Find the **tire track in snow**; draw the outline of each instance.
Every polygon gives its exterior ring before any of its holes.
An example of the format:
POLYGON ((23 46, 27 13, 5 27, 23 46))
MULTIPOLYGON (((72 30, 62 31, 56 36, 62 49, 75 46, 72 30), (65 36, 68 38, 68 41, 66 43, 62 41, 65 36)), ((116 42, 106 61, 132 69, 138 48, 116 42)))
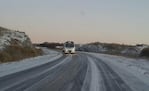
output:
POLYGON ((100 91, 101 87, 101 83, 100 85, 101 79, 100 80, 101 76, 99 70, 97 66, 93 60, 92 58, 88 57, 88 61, 86 62, 88 62, 88 66, 86 75, 83 86, 82 87, 81 91, 100 91))
POLYGON ((68 61, 68 62, 63 63, 63 65, 54 70, 55 72, 51 74, 50 74, 45 78, 36 84, 32 87, 26 90, 29 91, 80 91, 81 87, 82 87, 84 75, 86 72, 86 64, 85 62, 80 55, 76 55, 70 56, 72 55, 66 55, 71 57, 68 61))
POLYGON ((99 70, 100 70, 102 76, 103 82, 104 87, 102 91, 132 91, 130 87, 121 79, 119 75, 110 68, 106 63, 99 59, 94 57, 92 57, 97 65, 99 70))
POLYGON ((15 74, 10 75, 11 78, 7 77, 8 79, 7 79, 8 81, 5 81, 8 83, 9 81, 10 78, 10 80, 10 82, 13 83, 8 86, 6 84, 6 87, 0 89, 3 91, 20 91, 32 85, 34 84, 32 83, 36 83, 43 79, 47 76, 48 76, 49 72, 50 71, 58 67, 59 66, 60 66, 65 63, 67 63, 65 62, 70 60, 67 60, 71 58, 68 56, 69 57, 64 57, 64 56, 56 60, 56 65, 55 62, 52 66, 51 63, 51 62, 47 64, 42 65, 38 67, 33 68, 28 70, 22 71, 24 72, 19 72, 15 74), (11 81, 11 80, 16 79, 16 80, 19 78, 16 78, 16 74, 17 76, 19 75, 23 77, 24 77, 24 79, 16 81, 17 82, 11 81), (32 75, 27 75, 25 78, 24 76, 26 75, 21 75, 25 73, 29 74, 27 73, 30 72, 31 72, 32 75), (51 64, 51 67, 50 68, 47 66, 50 66, 51 64), (12 77, 13 77, 15 78, 12 79, 12 77), (32 72, 33 70, 33 74, 32 72))
POLYGON ((73 61, 77 61, 77 64, 74 65, 77 66, 78 64, 77 71, 75 71, 76 73, 76 75, 70 83, 68 83, 62 88, 65 88, 59 91, 81 91, 82 86, 86 75, 87 69, 87 57, 84 55, 78 55, 77 54, 78 58, 75 57, 71 60, 73 61))
MULTIPOLYGON (((43 65, 40 66, 33 69, 29 69, 29 70, 17 73, 17 74, 12 75, 11 74, 9 79, 1 79, 0 82, 0 87, 4 89, 3 90, 14 91, 132 91, 129 87, 120 77, 116 72, 114 72, 108 64, 103 61, 105 60, 100 60, 100 58, 97 58, 91 55, 83 53, 78 53, 78 55, 67 55, 62 57, 64 58, 57 60, 53 61, 50 63, 43 65)), ((3 89, 0 89, 0 91, 2 90, 3 89)))

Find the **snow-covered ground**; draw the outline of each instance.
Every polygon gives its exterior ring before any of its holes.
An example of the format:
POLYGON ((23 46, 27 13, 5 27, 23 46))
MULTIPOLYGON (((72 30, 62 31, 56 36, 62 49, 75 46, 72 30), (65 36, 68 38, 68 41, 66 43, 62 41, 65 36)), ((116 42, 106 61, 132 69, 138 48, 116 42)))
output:
POLYGON ((1 77, 14 73, 25 70, 35 67, 40 65, 45 64, 49 62, 53 61, 61 57, 63 55, 55 51, 47 49, 48 48, 42 48, 44 52, 46 55, 42 56, 40 56, 32 58, 22 60, 15 62, 4 63, 0 64, 0 77, 1 77))
POLYGON ((99 54, 100 55, 100 59, 101 58, 104 60, 112 61, 114 63, 118 65, 122 65, 128 68, 130 69, 128 70, 136 71, 143 75, 144 75, 149 77, 149 60, 145 59, 137 59, 129 58, 118 56, 109 55, 99 54))
POLYGON ((60 53, 59 52, 49 49, 48 49, 45 47, 38 47, 41 48, 43 50, 45 55, 54 54, 60 53))
POLYGON ((148 91, 149 87, 149 73, 148 75, 149 69, 149 61, 144 59, 135 59, 118 56, 109 55, 96 53, 79 52, 75 55, 66 55, 62 57, 62 54, 58 52, 44 48, 42 48, 46 54, 46 55, 17 62, 1 64, 0 67, 0 90, 4 91, 6 90, 11 91, 9 90, 17 91, 15 90, 21 91, 19 90, 34 91, 70 91, 74 90, 75 91, 148 91), (53 65, 49 64, 38 67, 38 69, 34 69, 28 70, 28 72, 9 75, 9 77, 3 77, 6 75, 27 69, 43 64, 45 64, 49 62, 52 62, 56 59, 58 59, 59 57, 60 59, 54 62, 53 65), (7 82, 2 82, 5 81, 7 82))
POLYGON ((108 55, 104 54, 88 53, 90 54, 97 58, 102 60, 112 68, 128 85, 130 85, 133 90, 134 91, 146 91, 147 87, 149 90, 149 60, 145 59, 137 59, 129 58, 118 56, 108 55))
POLYGON ((110 44, 106 44, 100 43, 94 44, 90 43, 92 44, 85 44, 78 47, 77 50, 88 52, 104 53, 115 54, 119 54, 127 56, 125 55, 129 56, 127 55, 132 56, 139 56, 141 52, 144 48, 148 48, 149 46, 148 45, 136 46, 121 45, 119 44, 120 45, 116 44, 117 45, 110 44))

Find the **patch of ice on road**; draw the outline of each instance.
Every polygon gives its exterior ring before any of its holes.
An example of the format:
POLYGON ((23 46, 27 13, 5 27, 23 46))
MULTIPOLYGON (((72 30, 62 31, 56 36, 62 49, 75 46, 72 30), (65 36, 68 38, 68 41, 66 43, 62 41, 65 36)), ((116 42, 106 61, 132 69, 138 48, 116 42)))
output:
MULTIPOLYGON (((42 56, 32 58, 26 59, 19 61, 15 62, 5 63, 0 64, 0 77, 1 77, 14 73, 29 69, 40 65, 45 64, 49 62, 53 61, 61 57, 62 55, 63 54, 59 54, 53 51, 51 51, 50 54, 42 56)), ((49 51, 51 50, 46 50, 49 51)))

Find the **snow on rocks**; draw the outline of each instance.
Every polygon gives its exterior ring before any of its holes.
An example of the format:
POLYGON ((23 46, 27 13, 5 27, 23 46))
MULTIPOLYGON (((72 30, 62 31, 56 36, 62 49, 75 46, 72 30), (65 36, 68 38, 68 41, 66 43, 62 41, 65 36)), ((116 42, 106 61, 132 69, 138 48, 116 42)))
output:
POLYGON ((0 34, 1 32, 0 37, 0 50, 3 50, 5 47, 15 44, 15 45, 24 46, 32 47, 32 44, 29 37, 23 32, 16 31, 10 30, 6 30, 8 29, 1 31, 3 30, 1 30, 0 34))

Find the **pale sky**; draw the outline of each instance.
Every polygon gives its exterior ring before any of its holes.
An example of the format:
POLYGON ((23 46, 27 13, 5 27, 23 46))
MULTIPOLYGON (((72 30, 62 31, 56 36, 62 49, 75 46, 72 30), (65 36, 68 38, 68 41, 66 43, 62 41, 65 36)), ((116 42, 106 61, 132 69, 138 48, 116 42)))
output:
POLYGON ((140 43, 149 44, 149 0, 0 0, 0 26, 12 29, 26 32, 30 37, 34 43, 45 42, 45 41, 52 42, 64 42, 68 40, 72 40, 78 43, 86 43, 98 41, 100 42, 115 43, 133 44, 140 43))

